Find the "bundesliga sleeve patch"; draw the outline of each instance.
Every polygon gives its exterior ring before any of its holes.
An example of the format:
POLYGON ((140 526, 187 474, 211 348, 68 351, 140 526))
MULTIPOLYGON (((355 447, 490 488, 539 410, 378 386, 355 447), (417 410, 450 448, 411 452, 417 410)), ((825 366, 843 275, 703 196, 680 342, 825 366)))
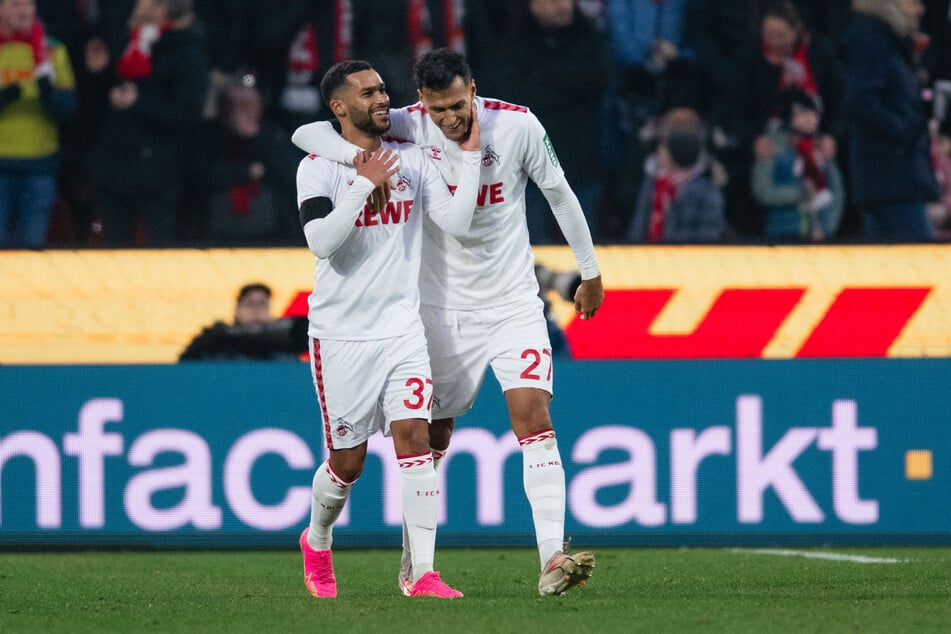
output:
POLYGON ((544 138, 544 143, 550 159, 554 167, 559 167, 559 161, 557 155, 548 135, 546 134, 544 138))

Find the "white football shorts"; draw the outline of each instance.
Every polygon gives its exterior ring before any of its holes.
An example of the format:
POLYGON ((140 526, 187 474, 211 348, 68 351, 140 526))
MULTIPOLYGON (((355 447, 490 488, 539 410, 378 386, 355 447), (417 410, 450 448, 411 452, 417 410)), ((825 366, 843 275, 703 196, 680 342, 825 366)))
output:
POLYGON ((310 338, 311 371, 321 412, 322 430, 325 443, 330 449, 344 449, 359 446, 378 430, 390 437, 390 422, 408 419, 423 419, 429 422, 433 395, 431 373, 426 341, 422 332, 398 337, 364 341, 353 341, 310 338))
POLYGON ((503 392, 516 388, 527 387, 542 389, 551 394, 553 370, 551 348, 542 301, 535 297, 503 307, 472 310, 454 310, 422 305, 420 311, 425 326, 434 383, 432 419, 459 417, 470 409, 482 384, 486 369, 490 366, 503 392))

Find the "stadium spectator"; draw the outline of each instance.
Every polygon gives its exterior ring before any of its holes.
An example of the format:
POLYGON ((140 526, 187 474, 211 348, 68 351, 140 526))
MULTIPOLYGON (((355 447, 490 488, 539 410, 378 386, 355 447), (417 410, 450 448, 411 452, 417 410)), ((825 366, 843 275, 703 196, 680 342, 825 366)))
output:
MULTIPOLYGON (((566 175, 578 198, 593 236, 597 237, 597 214, 601 181, 603 174, 600 158, 602 107, 608 79, 608 57, 603 38, 591 21, 580 12, 574 0, 530 0, 530 12, 503 45, 504 57, 510 63, 492 73, 499 88, 498 96, 510 102, 527 105, 545 126, 555 147, 572 148, 559 157, 566 175)), ((531 244, 549 244, 562 241, 555 236, 554 220, 547 202, 537 186, 530 184, 526 191, 526 210, 531 244)))
POLYGON ((40 248, 46 246, 50 214, 57 190, 57 159, 60 148, 59 127, 75 110, 74 76, 66 48, 59 42, 48 37, 41 22, 36 18, 35 0, 0 0, 0 248, 17 247, 40 248))
MULTIPOLYGON (((841 99, 842 71, 832 46, 821 36, 808 32, 793 3, 787 0, 775 0, 764 5, 758 27, 759 39, 745 50, 740 60, 741 75, 744 79, 739 84, 739 100, 742 123, 736 128, 738 147, 742 153, 733 164, 734 171, 730 174, 733 187, 743 187, 747 192, 744 197, 749 197, 751 171, 753 167, 754 141, 768 129, 781 126, 784 120, 784 93, 794 87, 812 97, 823 112, 820 144, 834 152, 835 141, 833 134, 841 99)), ((757 204, 750 208, 755 209, 759 217, 756 223, 759 232, 765 232, 764 217, 757 204)), ((757 203, 754 195, 751 202, 757 203)))
POLYGON ((765 211, 764 236, 770 242, 824 241, 835 237, 844 207, 844 192, 841 174, 835 161, 835 144, 820 144, 817 135, 820 125, 820 105, 814 97, 795 87, 784 92, 784 115, 782 124, 770 124, 768 134, 758 138, 754 146, 755 157, 751 181, 753 196, 765 211))
POLYGON ((111 84, 110 65, 120 54, 128 33, 127 24, 136 0, 113 0, 109 2, 55 2, 48 0, 37 5, 48 31, 64 42, 70 55, 76 77, 77 112, 61 129, 59 194, 51 223, 50 239, 58 244, 79 246, 95 244, 102 236, 92 229, 100 227, 90 172, 90 152, 100 137, 104 118, 108 109, 108 94, 111 84))
POLYGON ((930 151, 929 114, 922 98, 914 45, 923 9, 921 0, 854 0, 855 12, 846 81, 845 114, 848 121, 851 191, 854 201, 863 207, 865 238, 873 242, 920 242, 933 240, 934 234, 927 217, 926 203, 938 199, 938 187, 931 161, 930 151))
POLYGON ((202 140, 196 147, 195 164, 199 189, 205 196, 196 203, 209 211, 201 236, 210 244, 254 244, 259 245, 291 242, 291 236, 299 235, 296 214, 289 214, 296 208, 293 175, 301 154, 288 142, 286 135, 263 116, 263 101, 253 75, 247 74, 229 78, 216 89, 215 118, 206 124, 202 140))
POLYGON ((185 155, 201 121, 208 84, 208 65, 202 42, 194 25, 191 0, 138 0, 130 21, 129 42, 115 65, 115 83, 109 92, 109 106, 102 136, 93 151, 92 170, 102 217, 105 242, 111 246, 130 246, 139 244, 138 231, 140 221, 144 224, 146 245, 171 246, 176 240, 177 208, 182 186, 185 155))
POLYGON ((319 80, 333 64, 351 56, 352 29, 341 2, 326 0, 276 0, 271 2, 251 2, 248 15, 249 45, 249 64, 258 80, 258 87, 265 99, 265 115, 289 134, 299 126, 317 119, 331 119, 332 115, 322 104, 319 80))
POLYGON ((647 174, 642 182, 628 235, 629 241, 636 243, 719 243, 726 234, 723 197, 720 188, 725 178, 720 168, 714 164, 707 150, 707 137, 704 123, 696 111, 679 107, 667 113, 662 120, 656 152, 650 157, 645 168, 647 174))
MULTIPOLYGON (((748 49, 741 61, 741 73, 745 80, 741 85, 745 130, 741 134, 741 142, 749 144, 765 130, 771 122, 781 123, 783 119, 786 91, 795 88, 811 97, 822 111, 821 133, 828 137, 836 132, 842 90, 843 72, 833 48, 823 36, 808 32, 792 1, 780 0, 766 5, 759 26, 760 40, 748 49)), ((832 138, 825 138, 824 143, 832 142, 832 138)))
POLYGON ((194 9, 197 24, 203 34, 209 65, 212 73, 216 74, 231 75, 246 63, 247 48, 244 39, 247 35, 248 15, 250 0, 194 0, 194 9))
MULTIPOLYGON (((841 60, 845 58, 845 49, 852 16, 851 5, 851 0, 792 0, 808 31, 820 35, 831 44, 837 57, 841 60)), ((776 0, 766 0, 767 4, 776 0)))
POLYGON ((448 47, 460 52, 465 52, 466 46, 464 29, 467 9, 466 3, 460 0, 390 0, 386 3, 375 0, 351 0, 353 7, 353 48, 355 56, 373 60, 383 76, 388 78, 387 87, 394 104, 407 105, 416 101, 416 91, 411 79, 413 64, 421 55, 435 48, 448 47))
POLYGON ((603 113, 603 146, 605 173, 605 198, 602 236, 609 240, 621 240, 631 221, 630 210, 634 207, 641 169, 649 151, 645 141, 655 133, 656 123, 664 113, 675 107, 700 108, 700 72, 684 39, 686 0, 609 0, 606 4, 608 33, 614 70, 603 113))
MULTIPOLYGON (((476 121, 485 132, 486 145, 482 149, 480 199, 471 229, 461 241, 426 231, 420 282, 422 316, 427 328, 434 383, 433 423, 430 427, 430 445, 437 459, 447 451, 456 419, 471 408, 486 370, 491 367, 503 390, 509 409, 512 427, 522 449, 525 493, 533 510, 540 566, 539 594, 559 594, 583 582, 593 572, 594 556, 590 553, 568 554, 564 541, 565 495, 564 473, 550 416, 552 389, 550 344, 535 277, 524 207, 524 193, 527 177, 539 184, 575 256, 583 280, 573 299, 582 319, 592 318, 605 298, 599 268, 583 212, 564 175, 544 128, 526 107, 476 96, 476 85, 464 56, 445 47, 423 55, 413 69, 421 102, 390 112, 391 134, 427 146, 429 156, 452 187, 464 162, 460 150, 476 121)), ((342 141, 329 124, 318 122, 297 130, 292 139, 301 148, 344 164, 360 149, 342 141)), ((404 555, 400 578, 404 589, 413 572, 404 531, 404 555)))
POLYGON ((269 286, 255 282, 243 286, 237 295, 232 324, 218 321, 203 329, 187 346, 180 355, 179 361, 224 360, 295 360, 308 352, 307 317, 272 318, 270 304, 272 292, 269 286))
POLYGON ((759 239, 762 230, 761 219, 749 191, 750 146, 739 142, 745 123, 743 114, 741 61, 758 40, 750 0, 686 0, 684 12, 683 38, 684 46, 693 50, 700 69, 702 92, 702 99, 699 111, 710 125, 712 146, 718 159, 726 169, 730 179, 723 190, 728 223, 738 234, 738 238, 745 241, 759 239))

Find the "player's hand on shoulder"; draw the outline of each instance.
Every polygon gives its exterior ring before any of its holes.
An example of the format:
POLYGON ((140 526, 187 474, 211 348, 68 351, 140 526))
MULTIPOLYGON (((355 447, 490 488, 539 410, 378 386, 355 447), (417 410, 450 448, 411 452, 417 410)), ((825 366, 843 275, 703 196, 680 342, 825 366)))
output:
POLYGON ((604 299, 604 293, 601 275, 596 277, 582 281, 575 293, 574 302, 576 312, 580 313, 582 321, 592 318, 600 307, 604 299))
POLYGON ((381 148, 372 153, 364 152, 357 155, 354 160, 354 166, 358 175, 368 179, 377 187, 387 183, 390 177, 396 174, 400 166, 398 153, 388 149, 381 148))

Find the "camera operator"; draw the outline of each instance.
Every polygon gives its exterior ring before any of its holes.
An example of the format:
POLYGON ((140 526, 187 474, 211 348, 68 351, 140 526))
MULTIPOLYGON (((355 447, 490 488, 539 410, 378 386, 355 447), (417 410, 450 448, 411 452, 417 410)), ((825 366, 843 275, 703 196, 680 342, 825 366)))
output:
POLYGON ((205 328, 189 344, 179 357, 179 361, 208 360, 295 360, 308 351, 307 317, 272 318, 270 309, 271 289, 263 283, 250 283, 241 288, 236 300, 233 323, 229 324, 219 321, 205 328))

